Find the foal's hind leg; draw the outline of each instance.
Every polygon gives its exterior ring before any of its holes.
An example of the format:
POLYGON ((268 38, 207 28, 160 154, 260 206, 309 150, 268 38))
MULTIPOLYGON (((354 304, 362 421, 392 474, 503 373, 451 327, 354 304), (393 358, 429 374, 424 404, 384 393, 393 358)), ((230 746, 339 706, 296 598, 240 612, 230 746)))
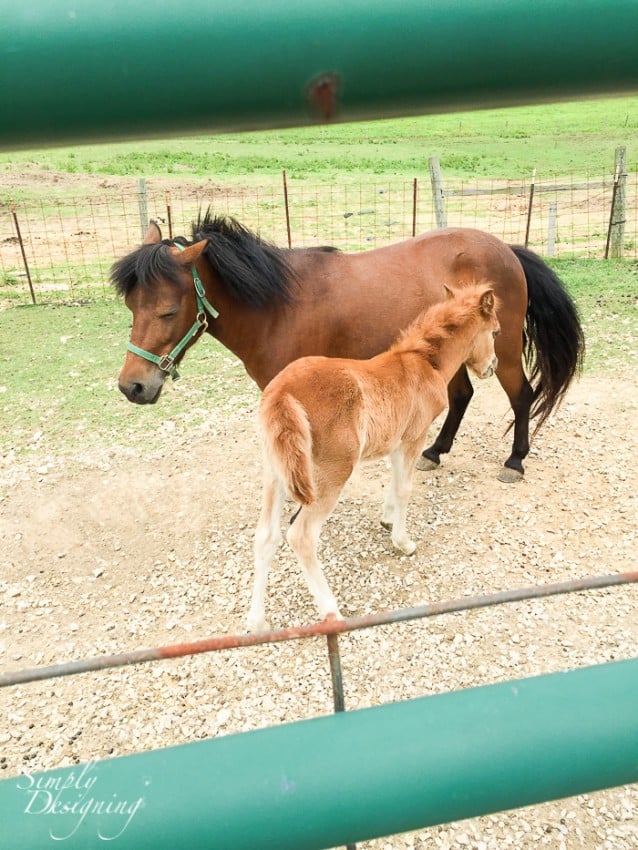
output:
POLYGON ((440 463, 440 455, 450 451, 459 427, 474 392, 466 367, 463 365, 450 381, 448 388, 449 409, 443 425, 434 443, 423 452, 416 465, 419 470, 429 471, 438 467, 440 463))
POLYGON ((338 498, 338 494, 332 499, 321 499, 309 506, 303 506, 297 516, 294 523, 290 525, 287 534, 287 540, 297 557, 300 565, 305 576, 308 587, 314 599, 322 619, 331 613, 338 619, 342 619, 336 600, 326 581, 322 566, 317 555, 317 549, 321 527, 334 508, 338 498))
POLYGON ((251 605, 247 619, 247 631, 252 632, 266 630, 270 627, 265 618, 265 593, 269 571, 273 558, 281 540, 280 519, 285 496, 284 489, 267 461, 264 465, 264 479, 262 508, 255 534, 254 547, 254 567, 255 571, 251 605))
POLYGON ((525 474, 522 462, 529 452, 529 425, 530 411, 533 400, 533 390, 522 369, 521 361, 517 360, 511 364, 504 364, 500 360, 497 372, 497 377, 508 397, 514 414, 514 429, 512 451, 503 468, 497 476, 500 481, 506 483, 514 483, 521 480, 525 474))
POLYGON ((403 444, 394 452, 390 456, 392 471, 391 482, 383 509, 382 524, 391 530, 393 546, 407 555, 413 555, 417 545, 410 539, 406 529, 406 521, 407 507, 412 486, 412 470, 422 442, 415 444, 403 444))

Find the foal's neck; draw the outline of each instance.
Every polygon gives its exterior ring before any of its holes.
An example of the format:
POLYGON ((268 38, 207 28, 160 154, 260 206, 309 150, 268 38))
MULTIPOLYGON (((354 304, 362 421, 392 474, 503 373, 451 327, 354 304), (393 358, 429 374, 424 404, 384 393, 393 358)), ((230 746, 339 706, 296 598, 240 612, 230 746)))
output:
POLYGON ((452 329, 447 329, 444 324, 434 321, 432 317, 426 315, 422 321, 416 323, 394 347, 397 352, 413 352, 419 354, 424 361, 448 383, 461 366, 469 357, 476 331, 477 317, 472 317, 452 329))

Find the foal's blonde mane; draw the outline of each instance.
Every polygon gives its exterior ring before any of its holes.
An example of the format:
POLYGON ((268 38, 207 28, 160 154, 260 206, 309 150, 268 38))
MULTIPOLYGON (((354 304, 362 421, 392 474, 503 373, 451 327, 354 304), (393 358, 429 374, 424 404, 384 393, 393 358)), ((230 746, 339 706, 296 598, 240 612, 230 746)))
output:
POLYGON ((436 369, 437 354, 443 343, 451 337, 458 329, 482 318, 480 296, 492 288, 488 283, 468 285, 462 289, 452 290, 446 287, 447 295, 446 299, 423 311, 408 327, 404 329, 389 350, 396 353, 401 352, 415 351, 427 357, 436 369))

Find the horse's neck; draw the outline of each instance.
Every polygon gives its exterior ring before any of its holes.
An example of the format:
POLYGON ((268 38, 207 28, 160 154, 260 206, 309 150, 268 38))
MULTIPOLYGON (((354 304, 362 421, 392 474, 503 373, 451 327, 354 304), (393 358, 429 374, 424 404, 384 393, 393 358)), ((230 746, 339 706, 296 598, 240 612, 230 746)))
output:
POLYGON ((219 312, 219 318, 209 323, 209 332, 242 361, 247 372, 261 389, 290 362, 308 352, 307 340, 310 336, 314 341, 314 354, 327 353, 327 340, 332 339, 333 333, 330 323, 325 323, 317 330, 314 314, 317 303, 325 299, 325 280, 330 277, 327 271, 337 255, 329 251, 299 251, 291 251, 288 258, 299 282, 303 282, 303 299, 289 304, 278 302, 257 309, 246 305, 229 295, 223 282, 211 266, 206 269, 206 282, 207 297, 219 312))
POLYGON ((257 310, 235 299, 228 293, 216 274, 212 273, 207 281, 206 292, 209 301, 220 315, 214 319, 209 317, 207 332, 232 353, 241 360, 248 374, 260 388, 264 389, 267 384, 288 361, 282 357, 278 349, 285 336, 280 330, 282 307, 278 305, 257 310))

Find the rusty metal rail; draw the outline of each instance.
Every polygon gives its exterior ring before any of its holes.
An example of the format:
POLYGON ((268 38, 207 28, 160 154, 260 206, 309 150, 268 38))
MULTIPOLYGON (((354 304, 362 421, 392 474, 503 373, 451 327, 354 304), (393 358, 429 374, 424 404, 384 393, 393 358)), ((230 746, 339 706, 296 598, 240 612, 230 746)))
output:
MULTIPOLYGON (((183 657, 209 652, 322 636, 328 637, 381 625, 387 625, 503 604, 634 583, 638 583, 638 571, 607 575, 591 576, 568 581, 460 598, 338 620, 331 618, 314 624, 256 633, 217 636, 190 642, 137 650, 4 673, 0 673, 0 688, 42 680, 166 659, 183 657)), ((329 649, 336 707, 344 705, 336 641, 329 641, 329 649)))

